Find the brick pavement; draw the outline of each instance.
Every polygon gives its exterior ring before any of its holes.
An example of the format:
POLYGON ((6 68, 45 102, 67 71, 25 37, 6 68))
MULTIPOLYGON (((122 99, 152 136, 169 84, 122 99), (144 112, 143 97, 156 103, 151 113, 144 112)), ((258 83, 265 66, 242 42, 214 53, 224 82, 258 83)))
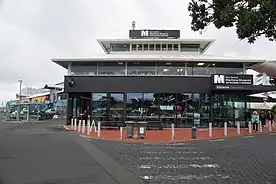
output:
POLYGON ((90 142, 96 144, 100 149, 114 157, 119 163, 128 168, 148 182, 152 184, 170 184, 187 183, 191 184, 196 183, 213 184, 211 183, 236 184, 276 184, 276 147, 273 146, 276 139, 276 133, 271 134, 257 135, 242 137, 236 137, 224 139, 192 141, 181 143, 132 143, 91 139, 90 142))

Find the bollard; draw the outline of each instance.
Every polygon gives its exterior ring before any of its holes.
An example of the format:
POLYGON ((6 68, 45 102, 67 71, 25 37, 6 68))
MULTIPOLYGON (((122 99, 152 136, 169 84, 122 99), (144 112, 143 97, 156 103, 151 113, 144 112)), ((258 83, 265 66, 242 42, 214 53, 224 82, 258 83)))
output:
POLYGON ((74 118, 74 131, 78 130, 77 129, 77 120, 78 119, 74 118))
POLYGON ((262 128, 262 122, 259 122, 258 127, 259 125, 259 132, 262 133, 263 129, 262 131, 263 126, 262 128))
POLYGON ((88 119, 87 122, 87 134, 89 137, 90 133, 90 119, 88 119))
POLYGON ((227 131, 227 122, 224 122, 224 136, 227 136, 228 132, 227 131))
POLYGON ((90 126, 90 131, 89 131, 90 133, 93 129, 94 126, 94 132, 98 132, 97 131, 96 125, 94 120, 93 120, 90 126))
POLYGON ((252 132, 252 123, 250 121, 248 124, 249 132, 250 135, 252 132))
POLYGON ((122 141, 123 137, 123 127, 120 127, 120 138, 122 141))
POLYGON ((269 122, 269 131, 272 132, 272 124, 273 123, 269 122))
POLYGON ((82 133, 85 134, 85 120, 82 120, 82 133))
POLYGON ((209 137, 212 137, 212 122, 209 122, 209 137))
POLYGON ((99 138, 100 136, 101 128, 101 124, 99 120, 98 122, 97 135, 99 138))
POLYGON ((71 128, 73 131, 74 127, 74 119, 72 117, 71 122, 71 128))
POLYGON ((81 120, 78 120, 78 132, 81 132, 81 120))
POLYGON ((171 136, 172 134, 171 140, 174 141, 175 139, 175 130, 173 122, 171 125, 171 136))
POLYGON ((238 120, 237 125, 237 134, 240 135, 241 134, 240 129, 240 122, 238 120))
POLYGON ((192 132, 191 131, 192 135, 192 138, 195 139, 196 139, 197 134, 196 136, 197 130, 196 126, 193 126, 191 130, 192 132))

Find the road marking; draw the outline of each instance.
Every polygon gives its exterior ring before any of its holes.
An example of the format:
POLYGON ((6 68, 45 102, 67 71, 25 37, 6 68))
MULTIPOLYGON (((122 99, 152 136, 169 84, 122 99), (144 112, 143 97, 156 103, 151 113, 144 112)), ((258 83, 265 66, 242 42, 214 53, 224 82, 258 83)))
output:
POLYGON ((176 165, 170 164, 168 165, 159 165, 161 166, 153 165, 138 165, 137 168, 140 169, 150 169, 154 168, 163 169, 176 169, 193 168, 219 168, 221 167, 217 164, 186 164, 176 165))
POLYGON ((273 135, 276 135, 276 133, 270 133, 272 134, 267 134, 271 136, 273 135))
POLYGON ((245 136, 242 138, 254 138, 256 136, 245 136))
POLYGON ((218 142, 226 140, 224 139, 213 139, 209 141, 213 142, 218 142))

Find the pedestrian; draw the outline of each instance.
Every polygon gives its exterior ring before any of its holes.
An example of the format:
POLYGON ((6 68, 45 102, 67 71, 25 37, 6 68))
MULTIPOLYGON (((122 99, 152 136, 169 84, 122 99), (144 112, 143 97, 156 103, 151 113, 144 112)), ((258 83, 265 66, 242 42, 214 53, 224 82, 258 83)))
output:
POLYGON ((253 126, 253 130, 257 132, 258 131, 258 127, 260 120, 259 115, 257 111, 254 111, 252 115, 251 120, 253 126))
POLYGON ((261 112, 259 116, 260 122, 263 128, 266 124, 266 116, 264 111, 261 111, 261 112))
POLYGON ((271 122, 271 126, 273 124, 274 120, 274 116, 272 112, 270 111, 268 111, 267 118, 267 119, 269 122, 270 124, 271 122))

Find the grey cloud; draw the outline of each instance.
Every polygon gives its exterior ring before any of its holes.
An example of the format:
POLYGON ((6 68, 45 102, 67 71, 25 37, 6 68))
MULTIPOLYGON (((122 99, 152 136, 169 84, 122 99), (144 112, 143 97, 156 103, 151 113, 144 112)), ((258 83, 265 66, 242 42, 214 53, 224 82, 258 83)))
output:
POLYGON ((0 87, 0 103, 3 98, 14 98, 14 92, 18 90, 17 81, 20 78, 24 80, 24 85, 33 86, 41 86, 45 83, 52 83, 62 81, 66 71, 49 60, 54 57, 92 57, 94 54, 103 53, 100 47, 96 41, 97 38, 127 38, 129 30, 134 19, 137 23, 137 28, 176 29, 180 29, 182 38, 208 37, 218 39, 210 49, 208 53, 221 55, 226 54, 231 54, 241 56, 246 56, 272 58, 276 56, 275 51, 275 43, 269 42, 262 38, 252 45, 239 41, 235 33, 235 29, 224 29, 218 30, 213 27, 209 27, 202 35, 191 31, 190 26, 191 19, 187 10, 188 1, 178 0, 169 1, 161 0, 92 0, 65 0, 47 0, 0 0, 0 87))

